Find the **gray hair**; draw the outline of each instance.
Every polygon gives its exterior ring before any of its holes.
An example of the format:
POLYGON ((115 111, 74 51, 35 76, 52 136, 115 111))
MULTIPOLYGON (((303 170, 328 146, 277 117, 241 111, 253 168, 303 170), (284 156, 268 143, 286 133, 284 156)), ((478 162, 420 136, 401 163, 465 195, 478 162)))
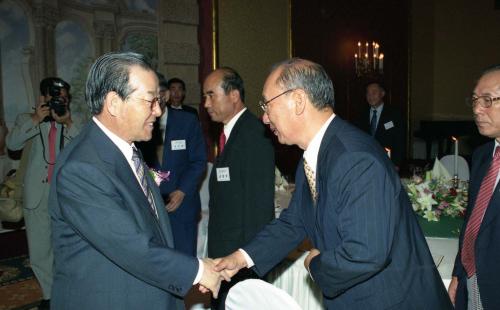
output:
POLYGON ((114 91, 124 100, 135 90, 130 88, 129 83, 129 71, 132 66, 139 66, 144 69, 154 71, 143 55, 131 52, 111 52, 103 55, 98 58, 91 67, 86 82, 85 99, 92 115, 97 115, 101 113, 106 95, 110 92, 114 91))
POLYGON ((333 108, 335 103, 333 83, 322 66, 311 61, 298 58, 292 58, 276 64, 272 67, 272 72, 278 69, 282 70, 275 83, 284 90, 293 89, 300 89, 304 90, 312 104, 319 110, 321 110, 328 106, 333 108))
POLYGON ((500 71, 500 64, 495 64, 497 65, 493 65, 486 68, 481 71, 479 76, 476 81, 476 85, 482 77, 488 74, 493 72, 500 71))

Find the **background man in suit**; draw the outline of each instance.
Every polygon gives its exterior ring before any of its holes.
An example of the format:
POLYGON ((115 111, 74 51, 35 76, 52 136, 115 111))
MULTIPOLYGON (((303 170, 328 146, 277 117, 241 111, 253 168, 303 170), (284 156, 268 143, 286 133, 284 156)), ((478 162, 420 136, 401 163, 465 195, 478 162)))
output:
POLYGON ((168 105, 175 109, 180 109, 192 113, 197 116, 199 114, 195 108, 182 104, 185 98, 186 90, 185 82, 183 80, 174 77, 168 81, 168 89, 170 92, 170 99, 168 105))
POLYGON ((500 149, 498 148, 500 140, 500 64, 484 70, 477 82, 471 100, 473 112, 476 124, 481 135, 495 139, 477 149, 473 154, 470 181, 468 206, 464 223, 459 240, 459 250, 457 255, 453 272, 453 277, 449 287, 449 296, 457 309, 500 309, 500 303, 500 263, 500 215, 500 196, 498 183, 500 164, 500 149))
POLYGON ((93 118, 82 132, 60 155, 50 193, 50 212, 52 223, 55 265, 52 305, 57 309, 183 309, 183 302, 174 296, 184 296, 191 286, 196 283, 207 284, 216 297, 221 279, 219 273, 214 273, 209 260, 199 260, 174 250, 170 223, 158 188, 150 176, 133 142, 151 139, 154 120, 160 115, 158 80, 155 73, 142 55, 131 53, 109 53, 98 58, 91 68, 87 79, 86 98, 93 118))
POLYGON ((50 77, 42 80, 40 84, 41 95, 33 113, 24 113, 17 116, 14 126, 7 136, 7 147, 11 150, 21 150, 30 144, 28 162, 24 179, 23 202, 23 210, 26 227, 31 267, 42 289, 43 299, 39 308, 48 310, 53 276, 53 255, 50 232, 50 220, 48 212, 48 195, 54 166, 56 161, 56 157, 64 146, 78 133, 79 129, 73 122, 69 108, 70 98, 70 85, 60 78, 50 77))
POLYGON ((374 140, 338 117, 333 113, 334 93, 332 82, 320 65, 301 59, 291 59, 275 66, 265 83, 261 105, 265 112, 263 120, 269 124, 281 143, 297 145, 304 150, 303 160, 299 163, 296 178, 296 188, 288 208, 244 247, 218 262, 217 269, 229 268, 232 273, 243 267, 252 267, 259 275, 263 275, 279 262, 307 236, 314 246, 304 264, 323 293, 325 306, 330 309, 450 309, 451 304, 414 214, 407 195, 391 162, 374 140))
MULTIPOLYGON (((209 204, 208 245, 208 257, 218 257, 230 254, 253 238, 260 229, 274 218, 274 154, 271 142, 265 135, 265 129, 263 125, 244 105, 244 88, 243 81, 237 72, 230 68, 221 68, 212 72, 205 80, 203 86, 203 94, 205 98, 205 105, 212 121, 224 123, 219 148, 219 155, 215 161, 210 178, 209 185, 210 198, 209 204)), ((224 309, 224 300, 230 287, 239 281, 244 279, 257 277, 252 270, 244 270, 231 279, 230 283, 223 282, 221 289, 221 295, 218 301, 212 304, 213 308, 224 309)))
MULTIPOLYGON (((199 184, 206 170, 207 156, 203 135, 197 114, 188 112, 183 109, 177 109, 161 103, 162 115, 155 122, 151 140, 144 142, 136 143, 142 152, 148 166, 157 169, 170 172, 169 181, 160 183, 160 188, 170 219, 174 239, 175 249, 196 257, 198 221, 200 217, 201 205, 199 191, 199 184)), ((172 93, 168 88, 168 84, 162 74, 157 74, 159 79, 160 97, 165 104, 172 93)))
POLYGON ((366 85, 366 99, 370 107, 366 110, 358 121, 358 126, 365 131, 373 136, 380 144, 384 148, 390 148, 391 152, 391 159, 397 167, 405 157, 405 136, 406 128, 400 111, 394 107, 384 104, 383 99, 385 95, 385 91, 381 83, 377 81, 373 81, 366 85))

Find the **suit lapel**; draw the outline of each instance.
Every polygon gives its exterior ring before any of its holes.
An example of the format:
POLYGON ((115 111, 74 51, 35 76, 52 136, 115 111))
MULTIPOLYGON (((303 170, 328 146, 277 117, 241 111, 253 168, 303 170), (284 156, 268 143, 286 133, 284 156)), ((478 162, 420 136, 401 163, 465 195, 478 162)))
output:
MULTIPOLYGON (((152 224, 151 227, 155 227, 162 239, 163 239, 170 234, 164 234, 163 231, 171 227, 162 228, 153 211, 146 196, 143 191, 141 186, 138 181, 127 160, 118 148, 98 127, 93 121, 91 131, 93 134, 93 138, 100 147, 97 149, 101 158, 105 164, 109 165, 111 170, 115 173, 117 177, 127 189, 127 191, 139 201, 138 207, 141 208, 141 213, 144 214, 144 219, 148 221, 152 224)), ((159 203, 159 200, 157 196, 153 195, 158 208, 162 207, 164 203, 159 203)), ((156 186, 151 184, 152 180, 148 175, 147 180, 150 188, 154 188, 156 186)), ((147 170, 145 174, 149 174, 147 170)), ((160 209, 157 213, 161 213, 160 209)))

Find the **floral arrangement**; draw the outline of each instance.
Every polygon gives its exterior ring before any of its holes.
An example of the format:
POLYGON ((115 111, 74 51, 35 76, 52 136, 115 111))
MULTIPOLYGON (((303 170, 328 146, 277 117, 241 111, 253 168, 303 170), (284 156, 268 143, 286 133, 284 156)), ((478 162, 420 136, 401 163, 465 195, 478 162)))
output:
POLYGON ((163 171, 151 168, 149 170, 150 175, 157 185, 158 187, 164 181, 169 181, 170 171, 163 171))
POLYGON ((438 221, 442 215, 454 218, 459 216, 463 217, 467 203, 468 194, 465 186, 461 189, 455 189, 450 181, 443 178, 426 178, 425 180, 420 177, 416 176, 405 183, 409 197, 415 212, 429 221, 438 221))
POLYGON ((277 167, 275 167, 275 191, 286 191, 288 186, 288 183, 281 173, 277 167))

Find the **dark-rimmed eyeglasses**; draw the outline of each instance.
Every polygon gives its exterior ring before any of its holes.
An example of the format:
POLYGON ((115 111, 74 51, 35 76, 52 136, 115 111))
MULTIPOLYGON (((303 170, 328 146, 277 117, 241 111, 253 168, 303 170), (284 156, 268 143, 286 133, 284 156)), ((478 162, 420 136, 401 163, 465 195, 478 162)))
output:
POLYGON ((157 106, 160 106, 161 102, 162 101, 160 97, 154 97, 154 98, 150 100, 142 98, 138 98, 130 97, 132 99, 141 100, 149 103, 148 107, 152 110, 157 106))
POLYGON ((500 97, 494 97, 483 95, 485 96, 473 96, 469 98, 467 98, 467 105, 473 108, 473 109, 477 107, 478 105, 482 107, 483 108, 490 108, 493 104, 496 101, 500 100, 500 97))
POLYGON ((296 89, 289 89, 285 91, 266 101, 263 99, 260 100, 258 104, 261 109, 265 112, 267 112, 268 104, 272 101, 283 95, 288 93, 296 89))

